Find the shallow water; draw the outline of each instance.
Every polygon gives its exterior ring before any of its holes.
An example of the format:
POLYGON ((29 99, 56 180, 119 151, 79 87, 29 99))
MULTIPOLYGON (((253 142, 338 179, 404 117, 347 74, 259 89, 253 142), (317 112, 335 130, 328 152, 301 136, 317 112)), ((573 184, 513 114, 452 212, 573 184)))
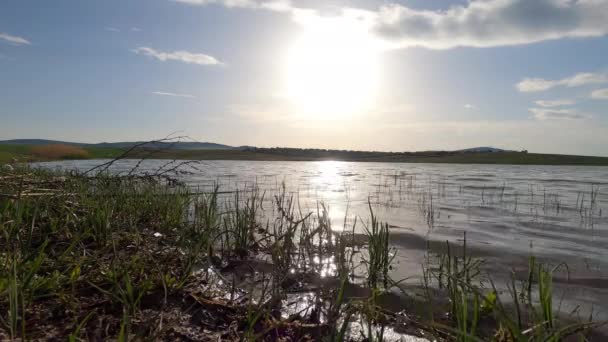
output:
MULTIPOLYGON (((392 241, 398 252, 395 279, 418 275, 428 240, 460 243, 466 230, 468 247, 486 259, 485 269, 498 277, 506 277, 512 269, 518 274, 525 271, 527 257, 532 254, 552 264, 568 263, 571 274, 558 275, 557 283, 560 291, 566 291, 569 299, 564 302, 562 311, 569 311, 579 304, 589 307, 593 304, 596 317, 608 318, 608 276, 606 272, 608 259, 608 167, 423 164, 332 162, 205 161, 186 169, 192 173, 179 174, 179 178, 199 191, 211 191, 216 183, 224 191, 248 188, 255 184, 269 198, 280 190, 282 184, 298 199, 303 212, 316 211, 320 202, 328 207, 334 230, 341 230, 345 223, 349 229, 356 215, 361 223, 369 218, 368 200, 377 215, 391 225, 392 241)), ((104 161, 97 160, 39 163, 41 167, 86 170, 104 161)), ((149 160, 140 165, 140 170, 152 172, 162 167, 168 169, 175 167, 164 160, 149 160)), ((129 172, 138 161, 124 160, 114 164, 111 172, 129 172)))

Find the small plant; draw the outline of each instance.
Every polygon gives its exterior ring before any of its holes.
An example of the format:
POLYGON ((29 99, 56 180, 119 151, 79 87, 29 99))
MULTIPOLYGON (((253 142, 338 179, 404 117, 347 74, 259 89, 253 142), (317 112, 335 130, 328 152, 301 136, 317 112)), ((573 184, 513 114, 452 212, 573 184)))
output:
POLYGON ((373 289, 377 289, 380 282, 386 290, 389 288, 390 280, 388 273, 395 255, 394 250, 389 247, 389 228, 387 223, 380 223, 374 213, 370 202, 368 202, 370 212, 371 222, 369 226, 364 226, 368 240, 368 257, 364 259, 366 266, 368 277, 368 286, 373 289))
POLYGON ((89 285, 106 295, 122 306, 122 320, 118 340, 127 340, 130 335, 131 319, 137 314, 142 297, 148 293, 153 287, 153 282, 145 277, 144 270, 138 259, 132 259, 128 264, 122 265, 115 263, 110 270, 105 271, 105 281, 108 285, 109 289, 102 289, 99 285, 89 282, 89 285), (138 279, 133 279, 132 274, 137 276, 138 279))
POLYGON ((254 189, 251 196, 242 202, 239 191, 235 192, 233 208, 227 208, 227 212, 223 217, 222 226, 223 230, 217 238, 221 237, 224 245, 226 249, 234 251, 239 257, 244 258, 248 253, 249 249, 255 241, 254 233, 258 226, 256 221, 257 217, 257 213, 263 200, 263 195, 260 196, 258 192, 254 189))

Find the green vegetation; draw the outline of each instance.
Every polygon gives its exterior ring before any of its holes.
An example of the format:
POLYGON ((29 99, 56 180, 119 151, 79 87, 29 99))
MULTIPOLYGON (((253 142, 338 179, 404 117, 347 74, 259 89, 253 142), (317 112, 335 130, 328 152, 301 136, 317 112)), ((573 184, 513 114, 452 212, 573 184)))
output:
POLYGON ((27 160, 27 156, 31 155, 29 151, 30 147, 25 145, 0 145, 0 163, 4 163, 9 162, 14 158, 18 160, 27 160))
POLYGON ((0 163, 9 163, 15 160, 19 162, 42 161, 46 161, 70 159, 98 159, 113 158, 121 154, 123 150, 116 148, 84 147, 78 147, 67 145, 56 144, 48 145, 22 145, 0 144, 0 163))
POLYGON ((460 251, 447 244, 447 254, 429 255, 422 269, 424 281, 413 289, 427 294, 424 299, 411 298, 412 306, 404 307, 405 317, 381 304, 395 300, 395 290, 407 293, 408 287, 390 277, 395 251, 391 246, 389 226, 376 218, 370 205, 370 219, 364 229, 365 243, 355 243, 356 221, 341 233, 333 232, 326 208, 320 203, 316 212, 305 212, 298 205, 297 197, 283 190, 271 197, 252 186, 232 194, 222 194, 217 187, 212 193, 200 193, 164 177, 149 176, 69 175, 18 167, 15 171, 0 171, 0 339, 135 340, 355 340, 382 341, 387 331, 409 326, 408 333, 435 339, 459 341, 558 341, 568 335, 582 341, 593 339, 591 319, 572 323, 559 318, 553 309, 552 269, 531 259, 528 278, 523 281, 512 279, 509 302, 498 285, 484 278, 478 267, 482 261, 467 255, 466 241, 460 251))
POLYGON ((526 165, 578 165, 601 166, 608 166, 608 157, 578 156, 572 155, 543 154, 512 152, 496 152, 492 153, 455 153, 443 156, 425 156, 413 158, 407 162, 442 163, 477 164, 503 164, 526 165))

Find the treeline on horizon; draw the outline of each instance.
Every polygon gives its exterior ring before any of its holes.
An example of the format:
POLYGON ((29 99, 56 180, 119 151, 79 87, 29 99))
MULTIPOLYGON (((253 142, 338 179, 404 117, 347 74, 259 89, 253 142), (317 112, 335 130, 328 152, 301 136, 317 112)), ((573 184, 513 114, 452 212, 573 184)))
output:
POLYGON ((527 154, 526 150, 520 152, 499 150, 493 151, 457 150, 459 151, 434 150, 422 151, 401 151, 397 152, 393 151, 378 151, 374 150, 370 151, 339 149, 305 148, 281 147, 271 147, 267 148, 261 147, 246 147, 241 150, 251 152, 275 154, 302 155, 314 155, 321 156, 329 154, 337 154, 363 156, 441 156, 478 153, 520 153, 527 154))

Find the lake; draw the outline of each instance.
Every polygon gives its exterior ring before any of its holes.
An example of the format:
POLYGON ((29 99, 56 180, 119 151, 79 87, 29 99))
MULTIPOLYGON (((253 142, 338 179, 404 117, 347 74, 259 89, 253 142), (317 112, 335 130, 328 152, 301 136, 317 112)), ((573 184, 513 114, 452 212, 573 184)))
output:
MULTIPOLYGON (((419 281, 420 265, 424 260, 427 248, 439 252, 446 240, 458 245, 462 244, 464 231, 472 254, 485 258, 483 269, 495 278, 506 280, 512 272, 521 277, 525 276, 528 256, 534 255, 543 261, 555 265, 567 263, 569 271, 557 271, 555 281, 556 293, 566 294, 561 311, 568 312, 580 305, 584 313, 593 308, 596 319, 608 318, 608 276, 605 271, 608 263, 608 167, 423 164, 333 162, 204 161, 181 168, 187 172, 176 174, 177 178, 200 192, 212 191, 216 184, 222 192, 249 189, 256 185, 268 201, 283 188, 298 199, 302 212, 317 211, 321 204, 328 208, 334 230, 340 231, 345 225, 350 228, 356 216, 360 232, 369 217, 369 203, 380 220, 390 224, 392 245, 397 249, 397 264, 393 271, 397 279, 409 277, 411 282, 419 281)), ((106 161, 100 160, 37 163, 42 168, 87 170, 106 161)), ((138 168, 139 172, 154 172, 171 169, 177 165, 164 160, 145 160, 138 168)), ((134 160, 123 160, 114 164, 110 170, 116 173, 127 173, 139 162, 134 160)))

